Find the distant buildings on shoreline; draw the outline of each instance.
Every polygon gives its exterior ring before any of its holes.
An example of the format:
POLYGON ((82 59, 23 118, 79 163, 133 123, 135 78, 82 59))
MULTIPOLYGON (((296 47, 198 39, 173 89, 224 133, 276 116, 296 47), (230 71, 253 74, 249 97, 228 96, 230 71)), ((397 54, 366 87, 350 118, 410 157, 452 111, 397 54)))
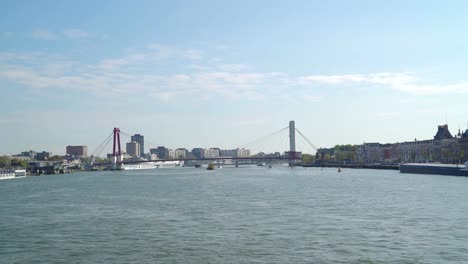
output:
POLYGON ((87 157, 88 155, 88 150, 87 146, 70 146, 70 145, 66 147, 66 155, 72 157, 76 158, 80 158, 87 157))
MULTIPOLYGON (((398 163, 421 162, 462 163, 468 160, 468 129, 462 133, 460 130, 454 135, 450 132, 447 124, 439 125, 433 139, 419 140, 386 144, 378 143, 364 143, 360 145, 347 145, 337 146, 333 148, 322 148, 318 150, 314 158, 316 162, 324 161, 349 162, 364 164, 381 163, 397 164, 398 163)), ((149 160, 166 159, 189 159, 193 158, 204 159, 223 157, 228 158, 247 158, 252 156, 259 157, 280 157, 287 154, 275 153, 260 153, 253 155, 249 149, 243 148, 228 149, 212 148, 194 148, 190 150, 183 148, 172 149, 161 146, 154 148, 150 148, 148 152, 145 152, 144 145, 144 135, 136 134, 131 137, 131 142, 126 143, 126 153, 122 153, 124 158, 138 160, 145 159, 149 160)), ((62 159, 68 160, 88 158, 88 147, 84 145, 74 146, 66 146, 66 156, 52 156, 52 153, 44 151, 40 152, 32 151, 26 151, 12 157, 20 160, 35 161, 46 161, 62 159)), ((107 154, 108 159, 113 154, 107 154)))
POLYGON ((439 127, 433 139, 423 140, 417 140, 405 142, 400 142, 388 144, 374 143, 365 143, 355 146, 351 149, 344 150, 334 149, 319 149, 317 156, 317 160, 322 160, 325 153, 329 158, 336 161, 342 161, 357 162, 362 164, 379 163, 399 163, 422 162, 460 163, 468 161, 468 129, 462 134, 460 130, 454 137, 450 132, 447 124, 437 126, 439 127))

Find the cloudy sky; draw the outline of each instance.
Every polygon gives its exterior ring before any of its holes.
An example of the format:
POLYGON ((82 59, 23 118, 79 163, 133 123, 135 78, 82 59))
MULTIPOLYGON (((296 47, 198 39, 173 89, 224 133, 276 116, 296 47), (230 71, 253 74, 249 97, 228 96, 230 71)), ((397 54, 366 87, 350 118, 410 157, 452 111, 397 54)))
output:
POLYGON ((397 142, 432 138, 439 124, 448 123, 452 133, 467 127, 468 115, 468 21, 466 1, 141 1, 16 1, 2 1, 0 11, 0 154, 15 154, 29 149, 64 154, 66 145, 87 145, 92 153, 116 126, 128 134, 139 133, 145 136, 148 147, 163 145, 169 147, 211 147, 232 148, 240 146, 285 127, 290 119, 318 147, 328 147, 338 144, 360 144, 364 142, 397 142))

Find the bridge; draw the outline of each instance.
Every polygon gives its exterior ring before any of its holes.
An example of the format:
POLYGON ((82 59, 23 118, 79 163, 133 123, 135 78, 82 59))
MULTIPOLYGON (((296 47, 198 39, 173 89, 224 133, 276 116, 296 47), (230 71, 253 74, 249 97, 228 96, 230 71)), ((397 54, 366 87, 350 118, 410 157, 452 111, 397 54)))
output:
POLYGON ((268 144, 276 144, 285 138, 284 132, 289 132, 287 137, 289 145, 289 149, 273 154, 264 154, 262 151, 254 155, 241 157, 192 157, 170 158, 165 158, 154 160, 149 159, 145 160, 138 160, 132 159, 124 161, 121 143, 121 135, 130 136, 130 134, 123 132, 118 128, 114 128, 113 131, 99 147, 94 153, 99 152, 105 149, 111 141, 113 142, 112 147, 112 154, 110 162, 96 163, 93 158, 91 166, 105 166, 111 169, 116 170, 124 169, 125 164, 138 164, 152 162, 172 162, 181 161, 185 162, 190 161, 225 163, 227 160, 234 163, 231 165, 252 164, 260 162, 276 163, 277 162, 288 162, 291 167, 301 159, 302 152, 297 150, 296 145, 296 132, 298 133, 301 139, 305 142, 306 148, 313 155, 317 149, 301 132, 300 130, 295 127, 295 121, 290 121, 288 126, 257 140, 242 146, 248 148, 257 145, 261 145, 261 142, 268 144))

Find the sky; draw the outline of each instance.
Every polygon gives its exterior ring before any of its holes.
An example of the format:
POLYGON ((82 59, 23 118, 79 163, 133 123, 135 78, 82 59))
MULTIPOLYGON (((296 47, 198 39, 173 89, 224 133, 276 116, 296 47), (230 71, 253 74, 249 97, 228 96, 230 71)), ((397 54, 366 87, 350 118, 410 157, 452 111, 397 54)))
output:
POLYGON ((163 146, 171 148, 216 147, 229 149, 239 147, 287 126, 290 120, 295 120, 296 126, 316 147, 331 147, 337 144, 361 144, 365 142, 390 143, 434 138, 438 125, 448 123, 452 134, 467 128, 468 116, 468 33, 468 1, 260 1, 204 1, 26 1, 2 1, 0 11, 0 155, 9 155, 31 150, 64 154, 66 145, 86 145, 92 154, 116 126, 128 134, 140 133, 145 136, 145 148, 163 146))

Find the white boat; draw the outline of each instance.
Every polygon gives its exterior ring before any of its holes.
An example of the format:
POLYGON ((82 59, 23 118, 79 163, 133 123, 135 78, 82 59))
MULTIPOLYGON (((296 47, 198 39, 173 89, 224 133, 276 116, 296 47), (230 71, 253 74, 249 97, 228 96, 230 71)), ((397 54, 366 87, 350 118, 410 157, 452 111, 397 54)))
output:
POLYGON ((0 180, 3 179, 11 179, 16 177, 15 172, 12 170, 7 170, 3 171, 0 171, 0 180))
POLYGON ((156 162, 143 162, 145 163, 127 164, 123 164, 123 167, 122 165, 123 170, 137 170, 152 169, 156 169, 157 167, 158 166, 154 163, 156 162))
POLYGON ((27 174, 26 170, 22 169, 20 170, 15 170, 15 177, 26 177, 27 175, 27 174))
POLYGON ((24 177, 27 175, 26 170, 0 170, 0 180, 5 179, 11 179, 19 177, 24 177))
POLYGON ((167 168, 180 167, 185 163, 182 161, 155 161, 153 162, 144 162, 132 164, 123 164, 123 170, 141 170, 148 169, 167 168))
POLYGON ((155 161, 157 168, 165 168, 182 167, 184 165, 184 161, 155 161))

